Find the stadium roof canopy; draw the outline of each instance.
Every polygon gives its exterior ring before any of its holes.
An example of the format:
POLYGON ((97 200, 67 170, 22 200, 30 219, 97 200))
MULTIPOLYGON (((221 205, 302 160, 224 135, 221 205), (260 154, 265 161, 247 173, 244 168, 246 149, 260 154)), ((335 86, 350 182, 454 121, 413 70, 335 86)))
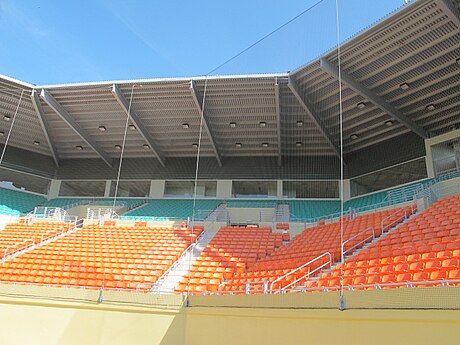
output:
MULTIPOLYGON (((220 165, 224 157, 255 156, 278 156, 281 164, 281 156, 304 155, 338 155, 340 142, 337 51, 334 49, 290 73, 262 75, 240 75, 163 79, 132 80, 52 85, 33 85, 0 75, 0 130, 6 134, 11 123, 4 119, 14 115, 21 92, 22 98, 8 145, 51 156, 58 165, 60 159, 101 157, 109 166, 113 157, 118 159, 129 107, 131 128, 126 139, 125 157, 155 157, 165 165, 168 157, 196 157, 205 86, 204 128, 200 151, 202 156, 215 156, 220 165), (231 121, 237 124, 235 128, 230 127, 231 121)), ((343 86, 343 152, 347 154, 412 131, 423 139, 449 130, 460 123, 460 15, 458 8, 448 0, 418 0, 407 5, 344 43, 341 48, 341 67, 343 86)), ((7 137, 3 134, 0 143, 4 143, 7 137)))

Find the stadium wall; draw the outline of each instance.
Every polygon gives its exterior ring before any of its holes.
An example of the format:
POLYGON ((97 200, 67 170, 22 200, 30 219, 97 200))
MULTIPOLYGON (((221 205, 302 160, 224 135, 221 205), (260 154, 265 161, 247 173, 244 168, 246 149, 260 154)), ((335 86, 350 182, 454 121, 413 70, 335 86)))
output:
POLYGON ((199 296, 190 298, 188 307, 184 307, 184 300, 179 296, 166 296, 113 292, 104 292, 104 303, 97 303, 98 291, 17 286, 7 293, 3 285, 0 289, 0 322, 2 329, 0 336, 0 344, 159 344, 163 345, 250 344, 268 345, 273 344, 393 344, 458 344, 460 324, 460 287, 420 289, 400 289, 346 292, 347 311, 337 310, 339 299, 338 293, 323 293, 268 295, 218 296, 199 296))

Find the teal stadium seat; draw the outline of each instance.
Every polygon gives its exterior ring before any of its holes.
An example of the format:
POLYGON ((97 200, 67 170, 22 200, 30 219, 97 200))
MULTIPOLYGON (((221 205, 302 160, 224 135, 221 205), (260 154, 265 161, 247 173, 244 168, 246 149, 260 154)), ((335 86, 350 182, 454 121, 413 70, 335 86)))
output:
POLYGON ((35 206, 42 204, 46 200, 43 196, 32 194, 25 192, 4 188, 0 188, 0 214, 7 215, 11 215, 18 216, 33 210, 35 206))
MULTIPOLYGON (((143 220, 156 219, 186 219, 194 214, 193 209, 193 199, 152 199, 148 204, 122 216, 121 219, 139 219, 143 220)), ((204 218, 222 203, 222 200, 217 200, 213 199, 211 200, 197 199, 195 207, 195 217, 204 218)))

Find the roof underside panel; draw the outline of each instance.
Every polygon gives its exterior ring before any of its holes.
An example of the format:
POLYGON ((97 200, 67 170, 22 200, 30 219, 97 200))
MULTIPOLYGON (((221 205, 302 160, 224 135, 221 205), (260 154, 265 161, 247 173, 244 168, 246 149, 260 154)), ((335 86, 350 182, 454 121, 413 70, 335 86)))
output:
MULTIPOLYGON (((38 87, 46 89, 100 148, 111 158, 118 158, 121 152, 115 146, 122 145, 127 116, 111 91, 114 82, 145 128, 158 154, 164 157, 195 157, 197 153, 196 145, 200 143, 200 155, 210 157, 279 156, 335 155, 335 148, 340 146, 340 123, 342 115, 344 154, 348 154, 369 146, 401 135, 419 127, 431 136, 444 132, 460 125, 460 67, 456 61, 460 56, 460 25, 458 13, 442 0, 412 1, 383 20, 344 43, 341 48, 341 68, 356 85, 342 84, 342 114, 339 105, 339 81, 320 64, 320 58, 336 67, 338 61, 335 49, 289 74, 199 77, 191 78, 108 82, 46 86, 38 87), (207 129, 202 124, 200 105, 195 102, 194 93, 203 107, 207 129), (288 84, 288 79, 294 83, 298 92, 293 93, 292 84, 288 84), (101 132, 98 126, 105 126, 107 131, 101 132), (427 110, 428 104, 433 104, 435 109, 427 110)), ((30 99, 31 85, 0 76, 0 108, 3 115, 13 116, 22 89, 26 90, 18 112, 9 144, 31 151, 52 155, 30 99)), ((54 143, 59 158, 97 158, 98 154, 44 102, 39 100, 49 124, 49 136, 54 143)), ((145 135, 136 129, 127 131, 125 157, 155 157, 154 153, 146 144, 145 135)), ((7 133, 10 123, 0 119, 0 131, 7 133)), ((5 134, 0 141, 5 142, 5 134)))

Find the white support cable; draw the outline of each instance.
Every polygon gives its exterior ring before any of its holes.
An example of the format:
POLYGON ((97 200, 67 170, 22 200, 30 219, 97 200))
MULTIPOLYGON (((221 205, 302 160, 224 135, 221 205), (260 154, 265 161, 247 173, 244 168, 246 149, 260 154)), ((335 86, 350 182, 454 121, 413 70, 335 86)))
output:
MULTIPOLYGON (((339 10, 339 0, 335 0, 336 7, 336 18, 337 40, 337 48, 338 70, 339 101, 339 105, 340 147, 340 215, 340 242, 343 243, 344 237, 344 221, 343 217, 344 209, 344 173, 343 150, 343 116, 342 93, 342 87, 341 64, 340 35, 339 10)), ((342 301, 343 295, 343 271, 344 259, 343 246, 341 246, 341 253, 340 276, 340 297, 342 301)))
POLYGON ((129 123, 131 108, 135 84, 133 84, 132 87, 129 104, 128 111, 126 118, 125 128, 124 133, 122 146, 121 150, 120 159, 118 170, 116 183, 115 190, 113 205, 112 209, 115 210, 115 208, 117 197, 119 185, 120 175, 121 177, 121 171, 124 153, 126 141, 128 127, 129 123))
MULTIPOLYGON (((200 157, 200 153, 202 138, 204 118, 205 105, 208 80, 206 76, 201 110, 199 136, 198 141, 197 156, 195 172, 193 199, 192 215, 191 222, 191 239, 193 236, 193 231, 195 219, 195 213, 197 193, 197 184, 199 168, 200 157)), ((190 293, 190 275, 187 281, 187 297, 190 293)), ((191 268, 191 254, 189 257, 189 263, 188 272, 191 268)))
POLYGON ((22 89, 20 97, 15 111, 7 137, 5 141, 1 156, 0 157, 0 165, 2 164, 6 150, 12 131, 17 114, 21 103, 24 92, 24 89, 22 89))

